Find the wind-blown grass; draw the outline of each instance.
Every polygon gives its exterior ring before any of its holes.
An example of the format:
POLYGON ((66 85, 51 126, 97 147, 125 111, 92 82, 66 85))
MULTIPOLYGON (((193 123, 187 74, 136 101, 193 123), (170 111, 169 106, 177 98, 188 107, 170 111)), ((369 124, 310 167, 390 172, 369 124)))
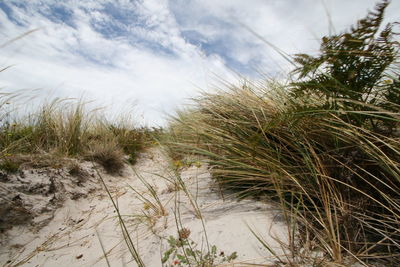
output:
POLYGON ((287 215, 288 223, 297 229, 292 232, 297 234, 291 238, 292 260, 302 261, 295 254, 296 248, 306 248, 324 253, 326 259, 339 263, 346 263, 350 258, 366 263, 373 260, 395 265, 400 259, 400 122, 398 56, 398 42, 393 41, 392 23, 379 32, 387 1, 382 1, 377 8, 348 32, 340 35, 323 38, 320 56, 298 55, 296 59, 300 74, 297 81, 287 86, 269 82, 264 85, 233 86, 215 93, 205 93, 191 110, 179 114, 171 123, 167 144, 172 154, 176 158, 190 153, 209 157, 213 176, 224 187, 237 191, 241 197, 266 196, 280 203, 287 215))
MULTIPOLYGON (((317 242, 332 259, 342 261, 342 255, 346 250, 359 257, 384 257, 398 253, 400 246, 399 224, 400 208, 399 204, 400 174, 399 170, 400 142, 398 137, 383 135, 364 128, 353 126, 339 117, 344 113, 326 110, 300 109, 304 103, 294 102, 287 96, 266 98, 267 92, 237 89, 231 91, 206 96, 198 102, 198 111, 176 118, 176 126, 171 129, 172 140, 168 144, 175 154, 195 153, 208 157, 211 161, 213 176, 224 186, 239 192, 243 197, 267 194, 297 216, 296 220, 302 225, 301 230, 317 242), (187 131, 185 135, 180 134, 183 129, 187 131)), ((400 122, 393 116, 392 121, 400 122)))
POLYGON ((99 162, 111 173, 115 173, 123 167, 125 154, 129 157, 129 162, 134 163, 139 152, 143 150, 151 141, 152 130, 142 127, 138 127, 129 114, 119 114, 118 119, 111 123, 97 110, 87 110, 87 104, 81 100, 67 99, 55 99, 38 106, 38 108, 27 114, 18 113, 15 108, 11 108, 11 104, 18 101, 24 94, 10 94, 2 93, 0 97, 0 156, 3 162, 18 161, 21 155, 47 154, 59 157, 78 157, 92 159, 99 162))

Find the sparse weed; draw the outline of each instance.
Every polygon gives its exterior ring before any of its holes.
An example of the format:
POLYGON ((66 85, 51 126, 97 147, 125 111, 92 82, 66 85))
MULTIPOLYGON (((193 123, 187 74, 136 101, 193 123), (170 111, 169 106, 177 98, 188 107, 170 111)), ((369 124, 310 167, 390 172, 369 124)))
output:
POLYGON ((210 252, 205 252, 197 249, 197 244, 189 238, 190 230, 186 228, 182 228, 178 233, 178 237, 170 236, 167 240, 169 247, 163 254, 162 260, 163 266, 173 267, 174 266, 196 266, 211 267, 230 262, 237 258, 237 254, 238 253, 234 252, 229 255, 225 254, 225 252, 217 249, 215 245, 211 246, 210 252))
POLYGON ((168 215, 168 213, 165 208, 158 195, 158 193, 154 187, 140 174, 134 169, 133 169, 135 173, 139 180, 140 180, 147 190, 146 194, 138 191, 138 190, 131 186, 129 187, 136 193, 136 197, 142 201, 145 215, 151 218, 155 216, 164 216, 168 215), (152 211, 152 214, 151 214, 147 212, 152 211))

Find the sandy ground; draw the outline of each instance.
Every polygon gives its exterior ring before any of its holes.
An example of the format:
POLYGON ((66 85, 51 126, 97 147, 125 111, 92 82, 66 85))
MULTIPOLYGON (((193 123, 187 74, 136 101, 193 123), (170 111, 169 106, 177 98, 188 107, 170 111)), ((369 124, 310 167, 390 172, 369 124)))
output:
MULTIPOLYGON (((145 265, 153 267, 162 266, 161 261, 164 252, 168 250, 169 245, 166 239, 170 236, 178 237, 178 229, 185 228, 190 230, 189 239, 196 243, 196 249, 206 252, 207 244, 217 246, 219 255, 223 252, 226 256, 236 251, 238 256, 230 266, 245 266, 252 263, 263 264, 274 263, 272 256, 251 233, 250 228, 260 235, 278 254, 283 252, 276 238, 286 241, 287 229, 284 223, 279 220, 279 212, 271 205, 251 200, 238 201, 220 192, 213 183, 206 163, 196 162, 195 166, 182 168, 179 172, 172 171, 167 160, 160 149, 154 148, 143 154, 133 168, 127 166, 121 175, 112 176, 100 171, 102 177, 118 206, 133 241, 145 265), (149 193, 149 185, 153 188, 162 207, 157 204, 156 198, 149 193), (188 189, 184 190, 175 185, 180 181, 188 189)), ((41 194, 29 193, 33 208, 35 208, 35 194, 38 203, 56 203, 45 212, 32 213, 31 222, 8 229, 1 235, 0 264, 6 266, 107 266, 107 262, 112 266, 136 266, 123 238, 117 214, 97 174, 90 163, 80 163, 85 172, 86 178, 81 181, 64 182, 63 187, 64 196, 57 196, 51 191, 41 194), (50 200, 56 198, 60 201, 50 200)), ((27 172, 24 179, 45 179, 46 174, 39 175, 27 172)), ((71 180, 73 176, 65 171, 53 174, 71 180)), ((168 263, 173 263, 171 258, 168 263)))

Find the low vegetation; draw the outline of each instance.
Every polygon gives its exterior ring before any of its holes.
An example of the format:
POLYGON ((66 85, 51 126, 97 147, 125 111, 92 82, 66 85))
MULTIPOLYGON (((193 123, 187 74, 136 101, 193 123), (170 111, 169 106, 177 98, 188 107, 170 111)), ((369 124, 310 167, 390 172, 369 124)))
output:
POLYGON ((285 84, 270 81, 262 85, 249 83, 239 87, 235 86, 213 93, 205 93, 191 110, 183 111, 172 120, 166 144, 173 158, 178 159, 188 154, 200 155, 209 158, 213 175, 222 186, 235 191, 241 197, 267 197, 278 202, 285 211, 287 223, 294 228, 288 246, 290 253, 280 262, 299 263, 308 261, 307 254, 299 257, 299 251, 322 252, 326 261, 344 264, 354 261, 365 263, 380 262, 388 266, 395 266, 400 260, 400 131, 400 113, 399 46, 394 29, 396 22, 382 26, 383 16, 389 1, 381 1, 376 8, 347 32, 323 38, 319 55, 300 54, 293 57, 293 63, 298 66, 290 78, 291 83, 285 84))
POLYGON ((218 251, 215 245, 212 246, 210 251, 207 253, 198 249, 197 248, 197 244, 193 241, 189 239, 190 229, 184 228, 179 231, 179 238, 177 238, 170 236, 167 241, 169 245, 169 249, 164 252, 162 259, 162 263, 166 266, 199 266, 210 267, 229 263, 238 257, 236 252, 226 256, 224 251, 218 251))
POLYGON ((109 173, 117 173, 123 166, 125 159, 134 164, 139 152, 150 143, 152 134, 159 130, 137 127, 134 121, 127 115, 121 115, 119 120, 115 123, 110 123, 97 111, 88 111, 84 102, 72 99, 55 99, 40 106, 29 114, 14 116, 18 108, 18 100, 23 98, 23 94, 13 94, 1 93, 0 98, 0 154, 1 168, 7 171, 13 171, 17 162, 30 160, 26 155, 36 155, 33 157, 40 157, 40 155, 52 155, 54 164, 58 164, 56 158, 69 157, 84 158, 94 160, 104 166, 109 173))

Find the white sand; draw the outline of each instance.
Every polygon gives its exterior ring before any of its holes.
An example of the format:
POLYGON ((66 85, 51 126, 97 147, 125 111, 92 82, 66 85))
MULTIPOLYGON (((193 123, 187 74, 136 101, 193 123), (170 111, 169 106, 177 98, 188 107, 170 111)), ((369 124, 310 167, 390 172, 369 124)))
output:
MULTIPOLYGON (((175 190, 171 182, 176 179, 169 167, 168 162, 159 149, 155 148, 143 154, 135 166, 135 171, 127 167, 121 176, 111 176, 101 172, 108 187, 115 199, 129 229, 132 238, 146 266, 154 267, 161 266, 161 255, 169 248, 165 238, 171 235, 177 236, 176 209, 178 205, 182 226, 190 230, 190 238, 198 244, 197 248, 205 250, 205 235, 202 222, 198 217, 189 199, 195 200, 201 212, 210 246, 215 245, 227 255, 236 250, 238 257, 231 266, 243 266, 247 263, 267 264, 274 261, 270 254, 250 232, 249 227, 259 234, 268 244, 277 249, 277 253, 283 253, 275 237, 286 241, 287 231, 286 225, 278 220, 277 212, 272 206, 252 200, 237 201, 226 196, 222 196, 214 185, 207 169, 207 164, 183 169, 180 174, 190 193, 190 198, 181 190, 175 190), (128 185, 145 195, 148 200, 155 202, 138 176, 154 187, 168 215, 156 215, 137 195, 128 185)), ((74 200, 67 198, 54 214, 54 218, 45 226, 35 233, 33 226, 18 226, 8 231, 8 238, 3 240, 3 244, 0 250, 0 264, 6 266, 108 266, 99 239, 101 239, 111 266, 136 266, 122 236, 116 213, 111 202, 97 177, 90 177, 84 185, 86 197, 74 200)), ((85 168, 90 172, 90 166, 86 163, 85 168)))

